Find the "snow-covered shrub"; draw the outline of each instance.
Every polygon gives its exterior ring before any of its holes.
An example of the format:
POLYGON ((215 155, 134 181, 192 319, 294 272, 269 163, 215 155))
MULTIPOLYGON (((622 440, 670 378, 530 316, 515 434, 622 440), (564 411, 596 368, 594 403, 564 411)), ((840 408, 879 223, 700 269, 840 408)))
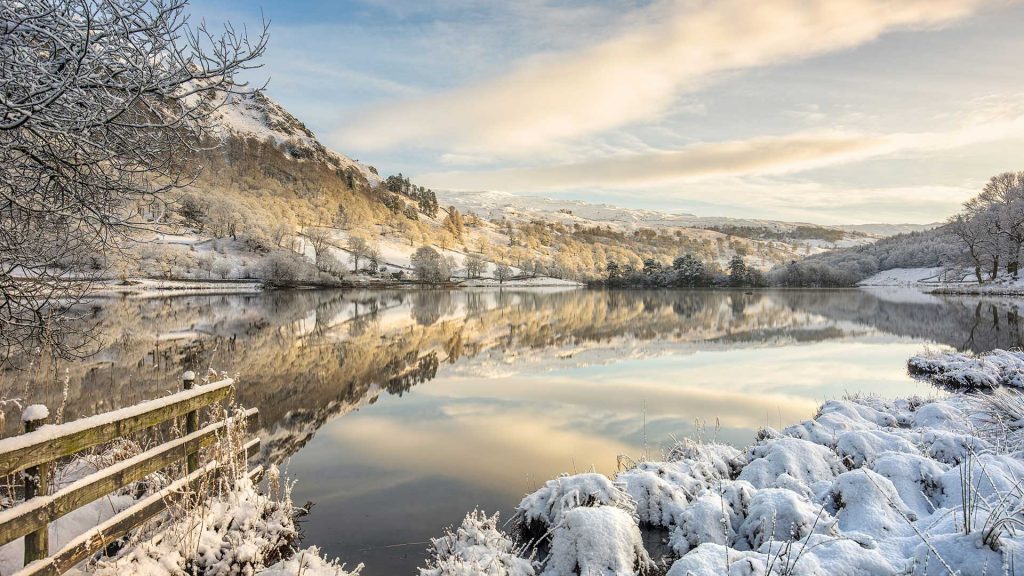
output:
POLYGON ((635 503, 638 516, 640 521, 651 525, 669 527, 677 523, 677 517, 687 502, 687 495, 679 486, 670 483, 650 470, 638 468, 617 474, 616 480, 624 484, 628 493, 635 503))
POLYGON ((909 573, 918 576, 978 575, 997 574, 1018 574, 1020 569, 1019 562, 1014 566, 1016 570, 1011 571, 1009 561, 1003 554, 985 546, 981 546, 977 535, 967 535, 949 532, 929 536, 927 542, 921 542, 914 549, 912 553, 909 573))
POLYGON ((474 511, 466 516, 461 525, 454 531, 449 529, 444 536, 432 539, 430 556, 425 567, 420 569, 420 576, 534 576, 537 570, 533 561, 517 556, 517 549, 511 539, 497 528, 498 513, 490 517, 479 511, 474 511))
POLYGON ((839 527, 844 533, 857 532, 869 535, 877 539, 888 538, 905 533, 909 527, 908 522, 916 520, 917 516, 902 500, 892 481, 866 468, 863 468, 842 474, 835 480, 826 500, 826 509, 838 519, 839 527))
MULTIPOLYGON (((295 513, 287 484, 279 494, 263 495, 247 477, 235 479, 232 487, 208 498, 203 506, 184 508, 181 518, 174 518, 158 537, 139 543, 115 558, 99 560, 95 568, 96 576, 177 576, 184 573, 200 576, 247 576, 291 557, 298 539, 298 530, 295 523, 295 513)), ((277 484, 277 471, 271 469, 271 485, 277 484)))
POLYGON ((900 498, 908 507, 919 515, 925 515, 934 511, 936 499, 941 492, 940 478, 949 467, 927 457, 900 453, 883 453, 871 465, 871 470, 891 481, 900 498))
POLYGON ((584 473, 575 475, 563 475, 547 482, 543 487, 522 499, 517 508, 513 521, 524 536, 538 536, 549 528, 560 523, 565 513, 578 507, 588 507, 605 506, 618 508, 632 517, 636 517, 636 505, 627 492, 625 485, 619 482, 613 482, 600 473, 584 473))
POLYGON ((680 513, 677 526, 672 531, 669 544, 675 553, 681 556, 702 543, 731 544, 738 528, 743 521, 755 490, 749 483, 741 481, 724 481, 716 491, 709 490, 687 506, 680 513))
POLYGON ((955 465, 960 463, 971 454, 989 451, 992 447, 985 441, 972 434, 949 432, 938 429, 929 429, 921 435, 922 443, 926 448, 926 453, 930 458, 943 463, 955 465))
POLYGON ((322 555, 318 547, 312 546, 305 549, 297 551, 289 558, 280 561, 255 573, 255 576, 357 576, 361 573, 362 565, 357 566, 353 571, 347 571, 345 566, 334 560, 329 560, 322 555))
POLYGON ((793 491, 784 489, 769 488, 756 491, 747 507, 746 516, 737 531, 734 547, 740 550, 756 550, 764 543, 771 540, 780 541, 789 541, 801 539, 812 533, 836 534, 836 521, 829 512, 793 491))
POLYGON ((624 510, 609 506, 579 507, 567 510, 553 530, 549 555, 545 563, 544 576, 599 576, 646 575, 656 568, 643 545, 639 528, 634 517, 624 510))
POLYGON ((838 474, 847 471, 836 454, 826 447, 812 442, 795 438, 786 437, 752 446, 748 451, 748 463, 739 475, 738 479, 747 481, 757 488, 763 488, 775 486, 780 475, 785 474, 803 484, 809 486, 818 481, 832 481, 838 474))
POLYGON ((752 551, 737 551, 721 545, 712 543, 704 543, 682 558, 674 562, 666 576, 765 576, 768 563, 767 555, 752 551))
POLYGON ((300 255, 286 250, 279 250, 266 255, 260 262, 260 276, 266 283, 276 286, 287 285, 309 280, 314 272, 313 266, 300 255))
POLYGON ((910 454, 920 454, 919 450, 912 443, 902 436, 880 430, 857 430, 842 433, 837 437, 836 446, 836 452, 847 466, 853 468, 858 468, 872 462, 881 454, 885 452, 900 452, 910 454))

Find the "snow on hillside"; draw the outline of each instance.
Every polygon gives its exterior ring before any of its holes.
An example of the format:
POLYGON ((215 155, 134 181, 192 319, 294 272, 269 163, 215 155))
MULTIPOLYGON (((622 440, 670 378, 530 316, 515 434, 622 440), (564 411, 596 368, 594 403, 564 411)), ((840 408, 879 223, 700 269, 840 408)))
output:
POLYGON ((881 271, 859 282, 859 286, 913 286, 928 285, 935 286, 940 283, 942 268, 897 268, 895 269, 881 271))
POLYGON ((311 152, 312 157, 324 160, 338 168, 354 168, 362 174, 372 186, 376 186, 382 181, 375 169, 339 153, 327 149, 305 125, 276 102, 262 93, 241 95, 228 94, 225 103, 212 114, 217 124, 227 132, 263 140, 272 140, 274 144, 288 148, 293 157, 301 159, 307 154, 295 153, 299 150, 311 152))

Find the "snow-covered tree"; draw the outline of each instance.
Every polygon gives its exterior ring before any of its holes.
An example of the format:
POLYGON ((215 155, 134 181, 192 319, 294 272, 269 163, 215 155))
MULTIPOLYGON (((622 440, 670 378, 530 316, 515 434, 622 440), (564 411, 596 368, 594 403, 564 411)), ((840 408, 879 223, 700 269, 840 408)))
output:
POLYGON ((214 111, 236 94, 250 90, 234 79, 263 53, 267 39, 266 28, 254 39, 228 25, 220 32, 188 22, 187 0, 20 0, 0 3, 0 260, 0 348, 0 363, 18 351, 41 344, 60 355, 73 354, 73 343, 64 338, 67 305, 83 297, 82 283, 71 283, 71 266, 83 258, 116 250, 132 230, 150 226, 166 213, 165 193, 191 181, 195 175, 188 162, 190 152, 198 149, 211 128, 214 111))
POLYGON ((445 282, 449 280, 451 276, 451 269, 447 260, 438 251, 431 247, 427 246, 422 246, 415 251, 411 257, 411 263, 417 278, 424 282, 435 283, 445 282))
POLYGON ((486 267, 484 260, 478 255, 471 254, 466 257, 465 261, 466 273, 469 278, 478 278, 486 267))
POLYGON ((495 272, 495 278, 499 280, 499 283, 503 283, 508 280, 512 278, 513 274, 510 266, 504 263, 500 263, 496 265, 495 272))

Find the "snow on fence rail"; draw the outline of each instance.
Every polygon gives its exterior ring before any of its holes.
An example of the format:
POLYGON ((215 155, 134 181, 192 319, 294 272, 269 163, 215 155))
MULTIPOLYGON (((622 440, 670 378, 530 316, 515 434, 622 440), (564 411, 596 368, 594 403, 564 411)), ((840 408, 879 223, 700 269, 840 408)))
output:
MULTIPOLYGON (((222 463, 214 461, 199 466, 198 452, 214 444, 239 417, 252 425, 259 414, 255 408, 199 428, 199 409, 223 402, 232 393, 233 381, 229 379, 196 387, 194 373, 188 372, 183 376, 184 390, 161 399, 59 425, 45 425, 48 411, 42 406, 29 407, 23 416, 25 434, 0 440, 0 476, 25 471, 25 501, 0 513, 0 546, 24 537, 24 567, 16 576, 59 575, 160 513, 190 489, 222 468, 222 463), (50 464, 57 460, 137 431, 147 429, 181 416, 185 416, 185 436, 162 443, 133 457, 92 473, 50 494, 47 481, 50 464), (184 459, 186 463, 186 475, 162 490, 142 500, 73 540, 50 556, 47 536, 49 524, 70 513, 184 459)), ((259 453, 259 439, 251 439, 237 452, 243 461, 259 453)), ((249 475, 257 478, 263 470, 258 466, 249 475)))

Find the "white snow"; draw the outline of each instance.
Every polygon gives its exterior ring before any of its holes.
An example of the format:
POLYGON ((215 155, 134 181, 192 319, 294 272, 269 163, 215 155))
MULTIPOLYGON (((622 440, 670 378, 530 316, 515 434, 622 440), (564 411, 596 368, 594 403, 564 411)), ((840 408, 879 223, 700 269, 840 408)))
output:
POLYGON ((924 285, 937 285, 941 283, 942 268, 931 267, 929 268, 898 268, 881 271, 859 282, 859 286, 895 286, 910 287, 924 285))
POLYGON ((601 506, 617 507, 632 515, 636 515, 636 505, 627 492, 623 483, 613 482, 604 475, 597 473, 586 473, 571 476, 567 475, 546 482, 544 487, 525 497, 517 507, 515 522, 528 529, 537 525, 544 528, 558 525, 568 511, 578 507, 601 506))
POLYGON ((925 354, 914 356, 908 362, 908 368, 912 374, 938 385, 958 389, 991 389, 1003 386, 1019 388, 1024 387, 1024 351, 1009 351, 997 349, 983 354, 977 355, 965 352, 949 352, 925 354))
POLYGON ((28 405, 23 411, 21 417, 22 423, 37 421, 45 419, 49 417, 49 410, 45 405, 39 404, 28 405))
POLYGON ((630 574, 645 574, 656 568, 643 545, 639 528, 634 518, 624 510, 609 506, 579 507, 568 511, 553 530, 550 552, 543 576, 574 576, 578 575, 615 576, 630 574))
POLYGON ((450 530, 442 537, 431 540, 431 555, 425 568, 420 569, 420 576, 536 576, 536 564, 528 559, 519 557, 512 539, 498 529, 498 515, 488 516, 479 511, 474 511, 466 516, 461 525, 455 530, 450 530))

